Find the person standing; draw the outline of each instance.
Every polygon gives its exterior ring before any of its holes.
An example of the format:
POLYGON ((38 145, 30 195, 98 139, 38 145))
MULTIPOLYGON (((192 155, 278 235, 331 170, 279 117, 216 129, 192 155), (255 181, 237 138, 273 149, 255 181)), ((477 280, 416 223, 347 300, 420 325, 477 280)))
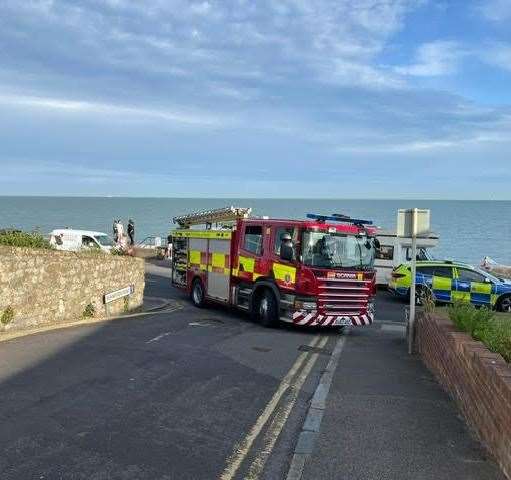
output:
POLYGON ((172 251, 173 247, 172 240, 172 235, 169 234, 167 238, 167 248, 166 255, 167 253, 167 257, 172 263, 172 251))
POLYGON ((124 247, 125 242, 124 233, 124 227, 120 219, 117 222, 116 226, 117 238, 117 243, 120 247, 124 247))
POLYGON ((134 221, 131 219, 129 219, 127 230, 128 235, 129 237, 130 245, 133 246, 134 244, 135 232, 135 228, 134 221))
POLYGON ((118 237, 117 228, 118 220, 114 219, 112 228, 113 230, 113 239, 115 243, 118 243, 118 237))

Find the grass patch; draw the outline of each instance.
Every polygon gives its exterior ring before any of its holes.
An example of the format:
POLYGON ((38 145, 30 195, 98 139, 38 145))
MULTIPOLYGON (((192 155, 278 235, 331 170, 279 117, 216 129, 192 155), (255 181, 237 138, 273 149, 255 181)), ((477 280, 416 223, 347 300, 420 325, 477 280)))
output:
POLYGON ((0 230, 0 245, 18 247, 23 247, 47 249, 52 249, 52 247, 47 239, 39 232, 25 232, 17 230, 0 230))
POLYGON ((449 317, 459 329, 470 334, 474 339, 482 342, 491 352, 498 353, 509 363, 511 363, 511 314, 497 313, 484 307, 478 308, 469 303, 458 302, 449 306, 447 310, 449 317))

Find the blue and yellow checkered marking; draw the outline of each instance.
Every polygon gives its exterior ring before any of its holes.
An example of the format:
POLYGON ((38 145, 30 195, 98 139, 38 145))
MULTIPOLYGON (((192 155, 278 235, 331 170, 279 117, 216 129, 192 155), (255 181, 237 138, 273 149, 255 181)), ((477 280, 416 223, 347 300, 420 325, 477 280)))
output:
MULTIPOLYGON (((426 285, 434 294, 437 300, 445 302, 463 301, 473 303, 477 305, 495 306, 501 295, 511 293, 511 285, 504 282, 500 284, 490 283, 468 282, 462 282, 457 278, 458 274, 458 270, 456 265, 448 265, 453 267, 454 271, 454 278, 441 277, 424 274, 418 271, 416 277, 416 285, 426 285)), ((396 279, 392 279, 389 285, 390 290, 400 296, 409 296, 411 274, 405 265, 398 273, 404 273, 406 276, 396 279)), ((447 264, 438 264, 438 266, 444 266, 447 264)), ((461 268, 468 268, 464 266, 461 268)))

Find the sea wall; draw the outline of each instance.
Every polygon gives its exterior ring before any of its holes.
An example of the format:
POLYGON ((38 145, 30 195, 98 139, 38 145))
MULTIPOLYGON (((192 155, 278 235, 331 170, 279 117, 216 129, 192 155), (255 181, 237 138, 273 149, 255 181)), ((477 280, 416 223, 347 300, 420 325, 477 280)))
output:
POLYGON ((468 422, 488 450, 497 461, 506 475, 511 479, 511 368, 500 355, 491 352, 480 342, 473 340, 468 334, 456 331, 450 319, 438 317, 434 315, 424 315, 419 318, 417 330, 417 346, 423 361, 440 383, 456 401, 468 422))
POLYGON ((144 260, 136 258, 99 253, 80 253, 0 246, 0 331, 14 331, 75 321, 88 317, 103 318, 138 308, 142 305, 144 288, 144 260), (131 286, 132 294, 104 304, 105 295, 131 286))

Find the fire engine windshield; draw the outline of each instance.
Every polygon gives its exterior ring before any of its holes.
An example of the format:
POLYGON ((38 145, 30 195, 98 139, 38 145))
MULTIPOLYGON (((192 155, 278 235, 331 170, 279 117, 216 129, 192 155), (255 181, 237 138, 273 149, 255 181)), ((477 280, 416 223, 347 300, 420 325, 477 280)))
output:
POLYGON ((334 233, 307 231, 303 233, 302 252, 302 260, 304 265, 323 268, 337 268, 341 267, 367 269, 372 268, 374 263, 375 250, 372 242, 368 243, 367 237, 334 233))

